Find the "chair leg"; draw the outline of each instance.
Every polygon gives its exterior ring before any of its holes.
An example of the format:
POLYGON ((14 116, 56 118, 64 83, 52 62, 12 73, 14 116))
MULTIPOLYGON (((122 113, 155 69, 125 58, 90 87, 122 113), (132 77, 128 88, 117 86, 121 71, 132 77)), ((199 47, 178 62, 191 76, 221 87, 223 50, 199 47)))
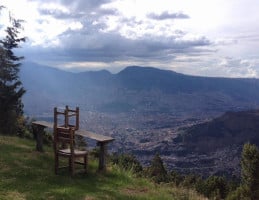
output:
POLYGON ((71 173, 70 171, 71 175, 72 177, 74 174, 75 167, 74 164, 74 158, 72 157, 70 157, 70 161, 71 173))
POLYGON ((84 157, 84 168, 86 174, 87 172, 88 158, 87 159, 88 155, 86 154, 84 157))
POLYGON ((59 165, 59 158, 57 154, 55 154, 55 173, 57 176, 59 165))
POLYGON ((69 157, 68 162, 69 166, 69 170, 70 174, 72 171, 72 167, 71 162, 72 164, 71 157, 69 157))

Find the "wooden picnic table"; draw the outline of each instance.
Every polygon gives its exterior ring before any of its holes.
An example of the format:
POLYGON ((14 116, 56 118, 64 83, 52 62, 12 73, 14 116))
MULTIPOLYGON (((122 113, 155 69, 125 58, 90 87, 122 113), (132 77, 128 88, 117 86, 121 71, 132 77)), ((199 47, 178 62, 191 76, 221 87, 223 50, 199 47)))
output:
MULTIPOLYGON (((107 145, 108 143, 114 140, 115 139, 111 137, 98 134, 89 131, 83 130, 77 130, 76 129, 75 134, 78 135, 95 140, 97 141, 97 145, 100 146, 99 161, 99 165, 98 170, 101 171, 105 171, 106 169, 106 163, 107 145)), ((45 128, 49 128, 53 129, 54 125, 54 123, 52 123, 45 121, 34 121, 33 123, 32 121, 33 127, 33 132, 35 136, 36 142, 36 150, 42 152, 43 150, 43 138, 44 130, 45 128)))

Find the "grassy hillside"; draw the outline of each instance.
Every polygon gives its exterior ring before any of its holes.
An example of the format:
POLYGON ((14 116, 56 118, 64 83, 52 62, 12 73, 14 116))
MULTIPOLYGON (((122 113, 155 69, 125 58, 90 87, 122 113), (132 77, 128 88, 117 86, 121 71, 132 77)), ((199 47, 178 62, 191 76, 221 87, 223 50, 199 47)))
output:
POLYGON ((34 141, 19 138, 0 135, 0 200, 47 199, 71 199, 75 200, 80 199, 88 200, 103 199, 151 199, 194 200, 200 200, 204 199, 191 190, 189 190, 168 185, 156 185, 145 179, 136 178, 129 172, 122 171, 114 166, 110 166, 107 172, 102 174, 96 172, 97 164, 96 160, 90 159, 88 175, 78 174, 73 178, 70 177, 68 172, 64 171, 56 176, 53 169, 54 164, 52 147, 45 147, 45 153, 39 153, 35 151, 35 145, 34 141))

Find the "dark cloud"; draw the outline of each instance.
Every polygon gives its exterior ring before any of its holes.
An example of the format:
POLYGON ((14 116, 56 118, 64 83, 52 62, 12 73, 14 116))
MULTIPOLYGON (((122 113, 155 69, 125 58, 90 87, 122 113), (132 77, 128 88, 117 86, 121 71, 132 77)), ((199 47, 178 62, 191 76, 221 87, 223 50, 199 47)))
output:
POLYGON ((86 15, 84 14, 86 13, 68 13, 61 11, 63 10, 53 9, 41 9, 40 7, 39 11, 41 15, 50 15, 54 17, 54 18, 61 19, 76 19, 81 18, 86 15))
POLYGON ((51 9, 39 8, 39 10, 40 14, 45 15, 50 15, 56 18, 62 19, 73 18, 79 18, 81 17, 90 15, 92 13, 98 13, 101 15, 116 15, 117 11, 114 9, 106 9, 102 8, 102 4, 103 5, 112 1, 113 0, 72 0, 74 1, 68 0, 28 0, 30 1, 34 1, 39 3, 40 4, 52 3, 56 3, 61 5, 67 8, 70 12, 71 13, 66 13, 61 10, 55 9, 51 9))
POLYGON ((170 13, 167 11, 164 12, 160 14, 151 13, 147 15, 147 17, 152 19, 159 20, 174 19, 186 19, 191 18, 187 15, 182 13, 170 13))
POLYGON ((75 10, 82 11, 92 10, 100 7, 102 5, 110 2, 113 0, 28 0, 28 1, 42 3, 57 3, 75 10))
POLYGON ((60 3, 65 6, 71 9, 72 11, 77 12, 83 12, 87 13, 95 11, 101 8, 102 5, 108 3, 112 1, 113 0, 79 0, 75 1, 67 0, 60 0, 60 3))
POLYGON ((142 20, 139 20, 135 17, 127 18, 123 17, 121 18, 120 19, 120 23, 123 24, 127 24, 127 26, 131 27, 135 27, 144 23, 143 22, 142 20))
POLYGON ((79 32, 70 30, 62 34, 59 38, 62 43, 60 47, 46 49, 39 47, 34 47, 38 49, 32 50, 25 55, 28 58, 48 59, 49 61, 53 60, 67 61, 72 61, 70 62, 80 61, 103 62, 127 61, 139 59, 145 61, 161 61, 172 60, 177 54, 182 53, 186 55, 194 53, 200 53, 206 51, 203 47, 210 46, 211 42, 204 37, 190 40, 180 40, 173 37, 154 37, 148 36, 137 39, 129 39, 115 33, 104 33, 96 31, 85 29, 79 32))
POLYGON ((99 8, 101 9, 97 9, 97 13, 102 16, 105 15, 115 15, 115 16, 119 15, 119 11, 115 9, 109 9, 99 8))
MULTIPOLYGON (((119 32, 120 26, 124 25, 133 28, 125 31, 134 31, 137 26, 152 30, 155 24, 146 22, 135 17, 128 18, 122 17, 117 9, 105 9, 102 5, 111 1, 109 0, 95 0, 87 1, 83 0, 77 1, 65 0, 57 1, 70 10, 69 14, 61 10, 49 9, 40 9, 40 14, 49 15, 59 19, 75 19, 80 21, 83 25, 82 29, 78 30, 73 30, 69 29, 58 36, 57 38, 60 42, 59 47, 50 47, 46 48, 38 46, 27 48, 23 48, 24 54, 29 60, 45 60, 59 62, 78 62, 82 61, 110 63, 118 61, 125 61, 138 60, 152 62, 152 61, 163 62, 173 60, 177 54, 193 55, 201 53, 207 53, 211 50, 205 48, 213 45, 206 37, 190 39, 184 39, 186 33, 181 30, 172 30, 171 36, 166 35, 160 36, 150 33, 133 39, 122 36, 119 32), (115 16, 119 16, 117 22, 116 28, 112 31, 107 31, 108 28, 106 22, 105 17, 110 15, 115 16)), ((186 19, 190 16, 180 13, 172 13, 164 12, 159 15, 149 13, 148 17, 155 20, 176 19, 186 19)))
POLYGON ((43 8, 39 8, 39 13, 42 15, 49 15, 55 18, 60 19, 71 19, 90 18, 97 18, 103 16, 113 15, 117 15, 119 14, 118 10, 114 9, 108 9, 102 8, 102 5, 109 2, 108 0, 90 1, 80 1, 82 0, 76 1, 71 1, 61 0, 63 1, 59 1, 59 3, 67 8, 68 8, 69 12, 65 12, 62 10, 53 8, 49 9, 43 8))

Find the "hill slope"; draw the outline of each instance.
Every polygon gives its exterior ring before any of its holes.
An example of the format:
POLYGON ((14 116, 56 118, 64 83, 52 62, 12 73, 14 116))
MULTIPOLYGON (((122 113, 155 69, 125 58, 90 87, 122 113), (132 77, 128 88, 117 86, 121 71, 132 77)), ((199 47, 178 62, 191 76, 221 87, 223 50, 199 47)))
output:
POLYGON ((259 126, 259 110, 252 110, 248 111, 232 112, 227 112, 223 115, 208 122, 196 125, 186 130, 186 135, 185 133, 184 140, 190 148, 192 145, 190 144, 200 143, 192 147, 193 148, 201 152, 204 151, 208 152, 212 150, 216 150, 216 149, 221 147, 234 145, 241 146, 246 142, 250 142, 259 145, 259 132, 258 134, 259 126), (208 149, 208 144, 212 139, 215 146, 211 146, 208 149), (199 142, 206 141, 206 148, 199 142))
POLYGON ((58 175, 54 175, 53 165, 54 167, 53 153, 50 147, 46 148, 46 153, 39 153, 34 151, 34 142, 28 140, 0 135, 0 149, 1 153, 0 162, 0 199, 2 200, 49 199, 77 200, 90 199, 94 200, 101 199, 171 199, 191 199, 189 200, 203 199, 190 190, 179 189, 172 187, 155 185, 143 179, 134 178, 130 172, 123 172, 117 169, 110 169, 106 174, 100 174, 96 173, 96 161, 90 159, 90 165, 88 175, 78 174, 73 178, 70 177, 68 172, 65 171, 58 175))
POLYGON ((239 176, 240 172, 240 157, 243 145, 248 142, 259 146, 259 110, 252 110, 248 111, 232 112, 227 112, 221 116, 209 121, 181 130, 181 134, 176 138, 174 140, 174 146, 181 146, 175 153, 182 156, 181 162, 175 163, 177 167, 183 166, 197 172, 201 172, 211 174, 226 174, 239 176))

